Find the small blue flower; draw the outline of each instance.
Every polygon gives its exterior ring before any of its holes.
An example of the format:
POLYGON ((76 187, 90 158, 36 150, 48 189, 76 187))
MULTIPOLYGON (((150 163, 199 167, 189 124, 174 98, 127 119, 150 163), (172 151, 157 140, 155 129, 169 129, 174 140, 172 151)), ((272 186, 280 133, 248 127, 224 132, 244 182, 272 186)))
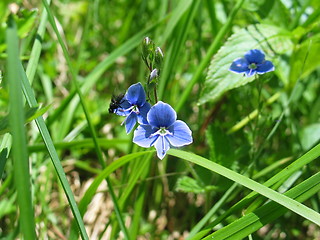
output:
POLYGON ((274 66, 271 61, 269 61, 265 60, 265 55, 263 51, 256 49, 252 49, 254 50, 249 50, 244 56, 244 58, 239 58, 235 60, 234 60, 229 69, 231 71, 237 73, 243 73, 248 77, 250 77, 256 74, 263 74, 272 71, 274 71, 274 66))
POLYGON ((147 114, 151 107, 151 106, 146 100, 146 95, 141 83, 137 83, 130 86, 127 91, 123 98, 123 100, 119 106, 114 112, 118 115, 122 116, 126 116, 126 118, 123 122, 122 124, 125 123, 126 130, 127 134, 130 133, 136 124, 137 121, 140 124, 147 124, 147 114))
POLYGON ((134 135, 133 142, 137 144, 142 147, 148 148, 152 146, 156 148, 157 152, 157 156, 162 160, 171 146, 176 147, 180 147, 189 144, 193 142, 192 133, 186 123, 180 120, 176 120, 177 116, 173 108, 168 104, 167 104, 160 101, 152 107, 149 111, 147 115, 148 124, 141 125, 134 131, 134 135))

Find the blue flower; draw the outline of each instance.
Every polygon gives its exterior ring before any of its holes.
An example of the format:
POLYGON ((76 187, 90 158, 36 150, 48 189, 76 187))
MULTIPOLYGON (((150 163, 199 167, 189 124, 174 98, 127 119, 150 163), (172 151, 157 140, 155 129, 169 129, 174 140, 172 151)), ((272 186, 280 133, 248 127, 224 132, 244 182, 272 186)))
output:
POLYGON ((125 123, 126 130, 127 134, 130 133, 136 124, 137 121, 140 124, 147 124, 147 114, 151 107, 151 106, 146 100, 146 95, 141 83, 137 83, 130 86, 127 91, 118 107, 114 112, 118 115, 127 117, 126 118, 122 124, 125 123))
POLYGON ((250 77, 256 74, 263 74, 272 71, 274 71, 274 66, 271 61, 269 61, 265 60, 265 55, 263 51, 256 49, 252 49, 254 50, 249 50, 244 56, 244 58, 239 58, 235 60, 234 60, 229 69, 231 71, 237 73, 243 73, 247 76, 250 77))
POLYGON ((171 146, 176 147, 180 147, 192 143, 192 133, 186 123, 180 120, 176 120, 177 116, 173 108, 168 104, 167 104, 160 101, 152 107, 149 111, 147 115, 148 124, 141 125, 134 131, 134 135, 133 142, 137 144, 142 147, 148 148, 152 146, 156 148, 157 152, 157 156, 162 160, 171 146))

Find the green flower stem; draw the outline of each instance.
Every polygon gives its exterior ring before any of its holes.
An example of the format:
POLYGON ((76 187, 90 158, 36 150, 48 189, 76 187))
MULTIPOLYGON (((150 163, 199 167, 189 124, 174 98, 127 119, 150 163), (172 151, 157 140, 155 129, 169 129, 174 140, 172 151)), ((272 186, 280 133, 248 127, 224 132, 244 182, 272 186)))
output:
MULTIPOLYGON (((253 111, 247 116, 228 130, 227 134, 230 134, 235 132, 241 129, 242 128, 255 118, 258 116, 258 111, 257 109, 253 111)), ((265 104, 267 106, 273 103, 277 100, 278 100, 281 94, 280 92, 277 92, 268 99, 265 104)))
POLYGON ((261 95, 263 83, 262 79, 256 73, 255 78, 255 80, 258 93, 258 97, 257 102, 258 102, 257 111, 257 116, 253 127, 252 138, 252 142, 250 152, 251 160, 253 164, 250 171, 250 175, 252 174, 251 170, 252 171, 256 163, 258 155, 257 153, 258 151, 258 147, 260 146, 255 146, 255 145, 257 142, 257 136, 259 129, 259 117, 261 113, 262 105, 263 107, 263 102, 261 98, 261 95))

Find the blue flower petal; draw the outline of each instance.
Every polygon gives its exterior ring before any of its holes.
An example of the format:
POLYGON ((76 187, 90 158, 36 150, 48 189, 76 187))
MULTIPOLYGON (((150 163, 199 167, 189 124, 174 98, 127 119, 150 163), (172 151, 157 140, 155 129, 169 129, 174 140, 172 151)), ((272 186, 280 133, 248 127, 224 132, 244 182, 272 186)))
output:
POLYGON ((162 160, 166 154, 166 152, 170 149, 170 145, 167 139, 163 136, 159 136, 157 140, 155 141, 154 145, 157 151, 157 156, 162 160))
POLYGON ((256 70, 258 74, 262 74, 267 72, 274 71, 275 67, 274 69, 274 66, 271 61, 265 61, 261 64, 259 64, 257 69, 256 70))
POLYGON ((133 142, 142 147, 148 148, 152 146, 157 139, 159 135, 158 135, 151 137, 149 136, 158 130, 153 128, 149 125, 139 125, 137 129, 134 132, 133 142))
POLYGON ((249 64, 247 60, 243 58, 239 58, 235 60, 234 60, 229 69, 231 71, 237 73, 243 73, 247 71, 248 69, 249 64))
POLYGON ((128 102, 129 101, 125 99, 124 101, 123 99, 123 101, 120 105, 121 108, 126 109, 130 108, 131 106, 132 105, 128 102))
POLYGON ((138 84, 134 84, 129 87, 125 96, 125 97, 129 102, 130 104, 134 105, 143 106, 146 101, 146 95, 144 90, 141 84, 142 83, 136 83, 138 84))
POLYGON ((132 112, 127 116, 126 120, 125 118, 125 123, 126 133, 129 134, 131 132, 135 125, 137 121, 137 117, 136 113, 132 112))
POLYGON ((161 101, 160 101, 152 107, 151 108, 148 113, 147 118, 149 124, 155 127, 159 127, 157 128, 164 127, 168 127, 172 125, 176 120, 177 116, 176 113, 172 107, 168 104, 164 103, 161 101))
POLYGON ((265 58, 265 56, 264 52, 258 49, 252 49, 254 50, 249 50, 244 56, 246 60, 250 63, 254 63, 259 64, 263 62, 265 58))
POLYGON ((150 103, 146 102, 145 103, 140 109, 139 108, 140 114, 138 116, 138 120, 139 124, 148 124, 147 119, 147 114, 149 111, 151 107, 150 103))
POLYGON ((128 116, 130 113, 130 111, 125 111, 125 109, 127 109, 131 107, 131 104, 126 100, 122 100, 124 101, 120 104, 119 108, 118 108, 113 112, 120 116, 128 116))
POLYGON ((256 74, 257 71, 254 69, 249 69, 249 70, 245 72, 245 75, 248 77, 250 77, 256 74))
POLYGON ((187 145, 193 142, 192 135, 192 133, 190 129, 184 121, 178 120, 168 129, 174 135, 167 135, 165 136, 172 146, 176 147, 180 147, 186 145, 187 145))

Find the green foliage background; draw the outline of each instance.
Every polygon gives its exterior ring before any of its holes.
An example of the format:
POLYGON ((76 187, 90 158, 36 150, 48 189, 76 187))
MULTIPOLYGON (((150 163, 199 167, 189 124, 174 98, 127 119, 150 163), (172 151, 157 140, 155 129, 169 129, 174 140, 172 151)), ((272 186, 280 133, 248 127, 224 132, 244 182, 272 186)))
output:
POLYGON ((221 0, 217 1, 199 0, 162 1, 158 0, 109 1, 35 0, 10 2, 0 1, 0 134, 0 239, 177 239, 198 239, 214 237, 218 239, 320 239, 320 194, 319 158, 320 154, 320 45, 320 3, 315 0, 221 0), (109 104, 113 94, 124 92, 132 83, 146 83, 148 71, 141 58, 141 43, 147 35, 164 51, 164 62, 157 88, 159 99, 174 107, 180 119, 186 122, 192 130, 194 143, 179 150, 170 150, 164 160, 157 159, 153 149, 142 149, 132 143, 132 134, 127 135, 121 124, 124 118, 108 113, 109 104), (274 64, 276 70, 256 78, 247 78, 228 71, 231 62, 253 48, 262 49, 274 64))

